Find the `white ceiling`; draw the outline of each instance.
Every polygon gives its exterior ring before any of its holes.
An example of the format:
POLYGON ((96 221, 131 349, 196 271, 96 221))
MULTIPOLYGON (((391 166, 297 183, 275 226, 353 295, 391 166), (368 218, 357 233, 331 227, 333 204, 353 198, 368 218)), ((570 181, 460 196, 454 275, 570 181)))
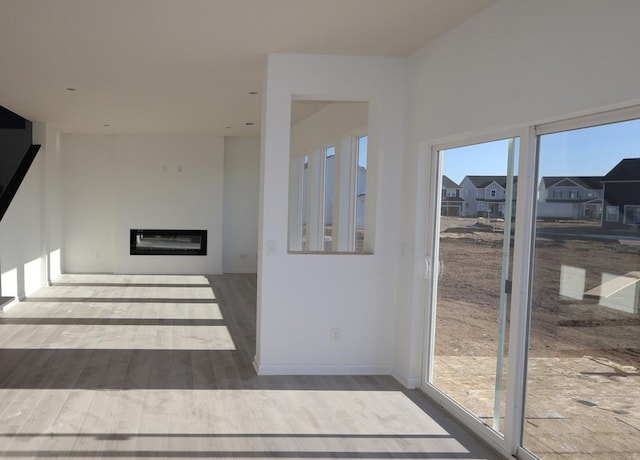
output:
POLYGON ((487 7, 495 0, 0 0, 0 104, 33 121, 48 121, 62 132, 175 133, 193 132, 232 135, 257 134, 260 126, 261 96, 248 93, 261 90, 267 53, 275 52, 358 55, 405 56, 487 7))

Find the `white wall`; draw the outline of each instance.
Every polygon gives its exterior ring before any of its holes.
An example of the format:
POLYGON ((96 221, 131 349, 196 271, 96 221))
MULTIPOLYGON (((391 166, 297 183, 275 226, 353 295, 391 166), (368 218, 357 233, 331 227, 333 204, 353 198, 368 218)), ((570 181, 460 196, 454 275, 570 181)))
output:
POLYGON ((546 0, 526 1, 502 0, 412 55, 409 59, 407 171, 416 171, 405 178, 405 195, 409 198, 405 207, 404 240, 412 242, 399 275, 399 306, 396 363, 399 370, 416 381, 420 375, 422 352, 424 287, 422 258, 426 252, 424 237, 424 222, 428 223, 425 166, 428 162, 429 144, 447 137, 472 132, 484 132, 552 120, 640 101, 640 59, 635 58, 640 37, 637 19, 640 15, 640 3, 635 0, 546 0))
POLYGON ((329 146, 333 143, 338 143, 344 135, 362 131, 366 134, 368 105, 366 102, 332 102, 294 125, 291 129, 291 155, 298 155, 304 153, 310 154, 310 149, 322 146, 329 146))
POLYGON ((227 137, 224 143, 224 184, 222 270, 226 273, 255 273, 257 269, 259 181, 260 141, 259 137, 227 137))
POLYGON ((397 267, 399 202, 402 198, 397 188, 390 188, 387 184, 399 184, 402 176, 401 159, 404 137, 405 64, 403 59, 331 56, 269 55, 264 96, 262 125, 258 300, 258 343, 255 363, 260 373, 393 373, 393 356, 395 309, 395 274, 397 267), (292 96, 322 100, 368 100, 369 154, 368 197, 376 206, 368 216, 375 219, 372 226, 375 254, 369 255, 287 254, 288 191, 290 150, 290 116, 292 96), (341 339, 336 343, 331 341, 331 328, 341 328, 341 339), (267 247, 274 248, 274 253, 267 253, 267 247), (375 192, 384 186, 384 194, 375 192))
POLYGON ((61 247, 62 217, 54 211, 60 208, 59 177, 59 157, 58 134, 52 127, 41 123, 33 123, 33 142, 42 146, 0 224, 0 253, 1 295, 17 297, 21 300, 60 275, 59 255, 61 247))
POLYGON ((114 196, 115 192, 114 137, 105 135, 80 135, 62 134, 61 139, 63 186, 64 248, 62 258, 64 272, 72 273, 92 272, 97 273, 114 272, 114 196))
POLYGON ((65 134, 62 138, 62 148, 64 187, 65 247, 63 263, 65 272, 87 272, 199 274, 222 273, 222 213, 224 141, 222 137, 208 136, 107 135, 89 135, 65 134), (129 230, 138 228, 191 229, 206 229, 208 233, 208 256, 129 256, 129 230))

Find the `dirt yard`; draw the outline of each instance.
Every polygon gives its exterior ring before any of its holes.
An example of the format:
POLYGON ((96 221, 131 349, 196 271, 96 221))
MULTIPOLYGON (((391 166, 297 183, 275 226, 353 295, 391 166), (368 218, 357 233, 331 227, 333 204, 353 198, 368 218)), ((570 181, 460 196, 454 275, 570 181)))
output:
MULTIPOLYGON (((584 270, 584 292, 603 284, 603 274, 617 276, 640 269, 640 244, 632 239, 622 242, 616 237, 593 239, 592 235, 602 230, 592 225, 569 223, 538 223, 535 250, 528 380, 526 446, 543 458, 640 458, 640 401, 640 344, 640 316, 600 305, 597 298, 572 299, 559 295, 562 266, 584 270)), ((501 222, 479 225, 473 219, 443 218, 440 249, 441 271, 438 287, 436 346, 436 384, 480 417, 489 419, 493 411, 493 398, 503 237, 501 222)))

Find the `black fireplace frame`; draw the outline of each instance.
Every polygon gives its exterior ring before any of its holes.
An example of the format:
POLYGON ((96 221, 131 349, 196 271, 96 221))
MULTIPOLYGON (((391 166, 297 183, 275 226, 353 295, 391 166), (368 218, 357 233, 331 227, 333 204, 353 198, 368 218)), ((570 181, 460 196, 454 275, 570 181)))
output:
POLYGON ((194 230, 150 229, 130 229, 130 255, 176 255, 203 256, 207 256, 207 230, 194 230), (145 238, 164 237, 166 241, 176 240, 187 237, 200 237, 200 243, 198 248, 180 248, 178 244, 173 247, 142 247, 138 245, 138 236, 145 238))

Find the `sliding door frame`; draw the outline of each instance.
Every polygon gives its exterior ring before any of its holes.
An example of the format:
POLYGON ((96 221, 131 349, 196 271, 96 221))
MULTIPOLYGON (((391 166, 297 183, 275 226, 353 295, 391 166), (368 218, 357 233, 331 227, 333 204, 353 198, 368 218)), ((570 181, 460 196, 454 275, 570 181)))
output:
POLYGON ((532 233, 535 198, 536 180, 535 136, 531 128, 520 128, 484 134, 460 137, 432 144, 428 147, 429 208, 433 211, 428 214, 433 220, 428 224, 425 243, 426 289, 426 331, 421 390, 462 422, 474 433, 506 457, 514 455, 522 443, 522 430, 514 427, 521 426, 524 415, 524 397, 525 367, 515 363, 527 363, 521 356, 526 354, 526 343, 520 343, 522 337, 528 337, 528 296, 530 280, 530 259, 525 256, 530 252, 530 247, 523 247, 524 240, 517 235, 532 233), (442 179, 442 151, 465 146, 501 140, 520 137, 520 147, 516 155, 518 159, 518 171, 514 253, 513 258, 513 288, 508 308, 512 312, 509 327, 509 347, 505 420, 505 434, 500 434, 438 388, 433 383, 433 367, 435 347, 437 287, 438 277, 440 212, 442 179), (524 204, 520 204, 521 200, 530 196, 524 204))
POLYGON ((528 353, 531 311, 530 306, 532 282, 538 178, 538 142, 541 135, 626 121, 640 118, 640 105, 628 107, 606 109, 571 118, 560 118, 547 123, 475 135, 453 137, 425 145, 422 154, 427 157, 427 170, 428 202, 427 222, 421 222, 425 227, 425 315, 423 368, 420 389, 474 433, 507 458, 536 459, 535 455, 523 447, 527 378, 528 353), (507 359, 507 386, 504 434, 498 433, 433 384, 433 369, 436 327, 436 311, 438 272, 440 214, 442 178, 442 150, 505 139, 519 137, 517 196, 512 277, 512 293, 510 301, 509 352, 507 359))

